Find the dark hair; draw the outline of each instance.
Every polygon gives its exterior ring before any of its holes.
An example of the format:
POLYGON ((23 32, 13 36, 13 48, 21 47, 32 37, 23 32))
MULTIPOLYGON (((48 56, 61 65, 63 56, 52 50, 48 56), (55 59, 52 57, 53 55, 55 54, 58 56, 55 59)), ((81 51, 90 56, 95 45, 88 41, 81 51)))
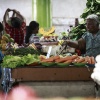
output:
POLYGON ((31 21, 29 25, 29 29, 31 30, 35 30, 38 26, 39 28, 39 23, 38 23, 35 21, 31 21))
POLYGON ((3 31, 3 26, 1 22, 0 23, 0 32, 3 31))
POLYGON ((15 28, 20 28, 22 24, 22 21, 17 17, 12 17, 11 20, 11 25, 15 28))

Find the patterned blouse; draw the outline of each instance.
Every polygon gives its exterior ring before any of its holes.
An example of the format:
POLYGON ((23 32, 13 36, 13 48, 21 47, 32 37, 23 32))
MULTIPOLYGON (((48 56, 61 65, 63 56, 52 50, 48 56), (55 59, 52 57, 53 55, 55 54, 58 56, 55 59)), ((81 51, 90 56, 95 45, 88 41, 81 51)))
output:
POLYGON ((14 40, 17 44, 22 45, 24 42, 24 36, 26 33, 26 24, 27 23, 23 22, 20 29, 14 28, 7 23, 5 23, 5 30, 7 34, 11 34, 10 35, 14 40))
POLYGON ((100 29, 94 37, 91 33, 88 32, 84 34, 83 34, 82 38, 85 39, 86 43, 86 54, 84 55, 93 56, 95 57, 100 54, 100 29))

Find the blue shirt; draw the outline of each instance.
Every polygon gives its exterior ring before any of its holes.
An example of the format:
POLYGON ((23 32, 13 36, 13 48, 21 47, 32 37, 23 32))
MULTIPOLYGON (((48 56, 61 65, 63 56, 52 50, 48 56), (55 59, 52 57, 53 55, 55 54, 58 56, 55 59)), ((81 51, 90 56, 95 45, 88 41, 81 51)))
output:
POLYGON ((85 40, 86 44, 86 52, 85 56, 94 56, 95 57, 100 54, 100 29, 94 36, 90 33, 88 32, 82 35, 82 38, 85 40))

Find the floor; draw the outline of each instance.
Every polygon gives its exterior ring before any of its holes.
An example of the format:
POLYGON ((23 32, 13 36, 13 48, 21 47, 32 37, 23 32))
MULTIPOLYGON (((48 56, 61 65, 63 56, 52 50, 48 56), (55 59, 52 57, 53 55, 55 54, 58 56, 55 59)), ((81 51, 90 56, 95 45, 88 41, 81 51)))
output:
MULTIPOLYGON (((63 97, 67 98, 78 97, 95 97, 94 84, 95 83, 90 81, 86 82, 82 81, 77 82, 73 81, 75 82, 20 82, 20 85, 24 85, 23 84, 27 86, 29 86, 35 91, 38 96, 38 97, 43 98, 48 98, 63 97)), ((2 90, 2 88, 0 84, 0 90, 2 90)), ((1 83, 1 79, 0 82, 1 83)))
POLYGON ((45 98, 52 97, 70 97, 68 98, 73 97, 95 97, 94 84, 94 82, 26 82, 22 83, 19 84, 22 84, 32 87, 36 93, 37 93, 39 97, 45 98))

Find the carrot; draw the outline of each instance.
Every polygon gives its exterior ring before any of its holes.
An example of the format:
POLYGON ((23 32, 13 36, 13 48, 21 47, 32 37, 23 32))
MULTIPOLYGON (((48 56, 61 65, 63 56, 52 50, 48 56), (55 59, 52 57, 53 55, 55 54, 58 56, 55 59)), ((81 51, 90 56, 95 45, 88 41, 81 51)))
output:
POLYGON ((79 57, 77 57, 77 58, 73 60, 73 63, 79 62, 77 61, 81 58, 79 57))
POLYGON ((60 63, 61 62, 65 62, 67 60, 65 58, 62 58, 55 60, 55 62, 60 63))
POLYGON ((68 60, 72 60, 72 56, 67 56, 63 58, 67 61, 68 60))
POLYGON ((73 60, 68 60, 63 63, 72 63, 73 60))
POLYGON ((52 57, 53 59, 54 60, 60 59, 60 56, 56 56, 52 57))
POLYGON ((81 63, 81 62, 85 61, 85 58, 81 57, 83 58, 80 58, 77 62, 77 63, 81 63))
POLYGON ((85 60, 80 63, 87 63, 85 60))
POLYGON ((88 64, 88 59, 90 59, 86 56, 85 58, 85 62, 87 62, 88 64))
POLYGON ((55 61, 51 58, 47 58, 47 59, 40 60, 43 62, 51 62, 55 61))
POLYGON ((95 61, 93 55, 91 58, 91 64, 95 64, 95 61))
POLYGON ((88 55, 87 57, 87 60, 88 64, 91 64, 91 59, 88 55))
POLYGON ((78 56, 79 55, 72 55, 72 60, 76 59, 78 56))
POLYGON ((46 59, 46 56, 42 55, 40 55, 39 58, 41 60, 46 59))

